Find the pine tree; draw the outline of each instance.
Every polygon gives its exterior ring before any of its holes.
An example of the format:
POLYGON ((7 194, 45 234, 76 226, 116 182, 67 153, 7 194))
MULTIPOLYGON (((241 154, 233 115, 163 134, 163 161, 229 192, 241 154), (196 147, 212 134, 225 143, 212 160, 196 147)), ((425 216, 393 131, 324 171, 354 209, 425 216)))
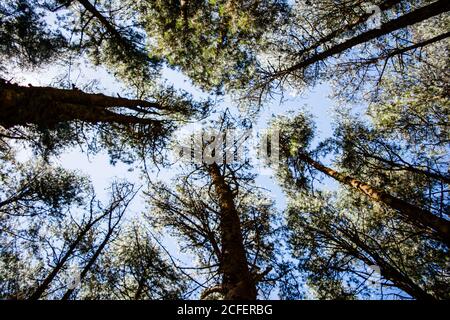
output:
MULTIPOLYGON (((206 278, 214 284, 202 292, 201 298, 205 299, 216 294, 228 300, 240 299, 255 300, 263 280, 275 266, 272 254, 273 244, 268 237, 274 232, 271 215, 271 201, 254 184, 252 174, 248 172, 249 164, 245 162, 212 162, 204 158, 201 162, 191 164, 192 170, 178 177, 175 191, 163 184, 154 184, 149 192, 151 208, 155 208, 147 215, 156 226, 166 227, 186 242, 188 247, 192 247, 192 253, 199 256, 200 263, 197 267, 204 272, 208 271, 206 278)), ((206 156, 209 147, 219 160, 223 147, 215 143, 224 132, 220 131, 214 133, 217 140, 209 140, 207 135, 203 136, 201 144, 206 156)), ((211 126, 215 128, 229 129, 233 127, 230 117, 226 112, 211 126)), ((236 150, 236 141, 226 147, 229 150, 236 150)))

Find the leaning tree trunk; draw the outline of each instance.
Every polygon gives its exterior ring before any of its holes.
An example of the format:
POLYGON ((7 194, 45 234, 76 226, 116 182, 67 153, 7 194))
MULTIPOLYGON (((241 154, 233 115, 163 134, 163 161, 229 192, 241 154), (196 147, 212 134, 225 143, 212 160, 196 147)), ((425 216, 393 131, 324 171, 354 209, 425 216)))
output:
POLYGON ((35 124, 45 127, 51 127, 58 123, 77 120, 89 123, 112 123, 126 125, 140 124, 158 126, 158 121, 114 112, 110 110, 119 107, 127 108, 131 110, 138 108, 143 112, 152 113, 152 109, 159 109, 163 108, 159 104, 146 101, 107 96, 102 94, 92 94, 83 92, 77 89, 72 90, 47 87, 25 87, 10 83, 0 78, 0 125, 7 129, 17 125, 35 124))
POLYGON ((336 232, 330 232, 330 230, 316 228, 305 222, 304 227, 313 231, 326 239, 335 247, 339 247, 353 257, 363 262, 368 266, 375 265, 379 267, 382 278, 386 279, 393 283, 395 287, 397 287, 405 292, 415 299, 420 300, 436 300, 435 297, 429 294, 406 275, 400 271, 386 259, 380 255, 370 247, 359 237, 357 233, 352 232, 347 229, 337 228, 340 233, 336 232))
POLYGON ((219 199, 220 213, 220 227, 222 247, 222 251, 220 265, 220 270, 223 274, 222 287, 222 292, 224 292, 226 300, 255 300, 257 293, 255 282, 249 270, 248 263, 244 246, 243 241, 240 219, 239 215, 235 207, 234 198, 229 186, 224 179, 217 164, 214 163, 207 168, 219 199))
POLYGON ((147 62, 152 64, 156 62, 153 57, 150 57, 147 53, 139 51, 132 41, 128 39, 119 32, 116 27, 111 24, 111 22, 96 9, 95 5, 88 0, 76 0, 101 23, 106 30, 109 35, 116 40, 116 42, 127 55, 138 55, 142 58, 146 60, 147 62))
POLYGON ((78 4, 79 3, 97 19, 104 27, 111 36, 115 37, 120 44, 124 46, 124 49, 128 49, 127 48, 129 44, 127 42, 113 25, 109 22, 107 18, 102 15, 89 0, 77 0, 78 4))
POLYGON ((408 220, 419 226, 430 230, 438 238, 450 247, 450 221, 444 219, 437 216, 430 212, 391 195, 368 184, 349 176, 343 174, 325 166, 315 161, 305 154, 300 154, 299 158, 321 172, 343 184, 358 190, 373 200, 384 204, 397 211, 408 220))
POLYGON ((75 240, 70 244, 69 248, 66 252, 63 257, 53 269, 51 272, 38 287, 34 292, 27 300, 38 300, 42 296, 56 276, 60 271, 66 262, 74 252, 77 247, 92 227, 106 215, 106 214, 101 215, 95 219, 90 221, 80 232, 75 240))
MULTIPOLYGON (((328 42, 333 40, 340 35, 350 31, 357 27, 365 22, 372 16, 373 12, 366 12, 360 16, 353 22, 349 24, 345 25, 340 28, 334 30, 321 38, 317 40, 310 46, 301 50, 298 54, 298 56, 302 56, 303 54, 308 53, 318 48, 322 45, 328 42)), ((390 9, 396 5, 402 2, 402 0, 386 0, 377 5, 381 11, 385 11, 390 9)))
POLYGON ((311 56, 295 64, 288 68, 275 73, 270 78, 280 78, 298 70, 300 70, 320 61, 322 61, 330 57, 341 53, 360 44, 362 44, 395 31, 423 21, 446 12, 450 10, 450 2, 447 0, 440 0, 415 10, 383 24, 377 29, 373 29, 360 34, 343 42, 311 56))

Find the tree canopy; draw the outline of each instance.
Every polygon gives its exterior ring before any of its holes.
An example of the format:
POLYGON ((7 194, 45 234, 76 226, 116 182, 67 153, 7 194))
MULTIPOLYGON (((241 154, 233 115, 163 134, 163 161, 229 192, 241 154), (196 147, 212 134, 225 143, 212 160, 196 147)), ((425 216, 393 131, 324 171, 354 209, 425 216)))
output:
POLYGON ((450 189, 449 0, 306 1, 262 0, 153 0, 0 0, 0 237, 0 299, 116 299, 137 300, 198 299, 205 300, 308 299, 395 299, 450 300, 450 189), (79 158, 87 160, 104 155, 107 161, 88 174, 79 158), (313 88, 319 90, 320 100, 307 98, 313 88), (327 100, 334 105, 320 114, 316 113, 327 100), (117 176, 125 169, 127 178, 117 176))

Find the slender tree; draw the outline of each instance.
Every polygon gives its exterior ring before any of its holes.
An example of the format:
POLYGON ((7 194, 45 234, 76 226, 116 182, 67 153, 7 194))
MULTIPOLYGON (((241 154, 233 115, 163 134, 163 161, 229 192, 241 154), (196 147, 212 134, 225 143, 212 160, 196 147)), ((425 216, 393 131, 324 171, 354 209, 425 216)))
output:
POLYGON ((332 47, 322 52, 313 55, 283 70, 281 70, 272 75, 273 78, 280 78, 320 61, 322 61, 332 56, 343 52, 357 45, 367 42, 371 40, 390 33, 394 31, 422 21, 443 13, 447 12, 450 8, 449 4, 445 1, 437 1, 392 20, 381 25, 381 27, 376 29, 370 30, 352 38, 342 43, 332 47))
POLYGON ((280 91, 291 90, 300 92, 308 86, 332 79, 336 93, 339 97, 350 100, 373 92, 371 85, 378 86, 386 71, 390 69, 401 70, 404 65, 403 61, 413 56, 420 58, 422 49, 437 43, 445 43, 448 33, 445 27, 446 13, 449 9, 444 2, 418 4, 396 1, 379 1, 370 6, 366 2, 356 0, 337 4, 332 1, 324 1, 319 4, 310 5, 300 2, 293 5, 291 18, 283 27, 268 34, 269 43, 262 58, 257 61, 255 75, 245 87, 242 97, 252 102, 261 104, 280 91), (435 32, 428 32, 417 38, 423 24, 434 24, 439 26, 435 32), (377 20, 375 25, 370 21, 375 15, 377 20))
MULTIPOLYGON (((112 226, 111 223, 117 223, 111 221, 112 215, 118 209, 120 210, 119 215, 119 222, 124 212, 123 205, 126 209, 130 201, 130 194, 135 194, 130 186, 121 186, 117 185, 115 192, 117 192, 114 196, 110 205, 102 214, 94 215, 93 209, 92 207, 88 218, 85 222, 80 228, 80 229, 73 240, 69 241, 67 248, 62 254, 58 260, 57 264, 52 268, 50 272, 43 280, 28 298, 30 300, 35 300, 40 299, 49 288, 50 285, 55 278, 67 262, 73 255, 84 239, 96 224, 106 217, 109 218, 107 223, 110 231, 112 226)), ((101 250, 95 252, 94 256, 100 254, 101 250)), ((81 275, 85 277, 85 274, 81 275)))
POLYGON ((43 261, 49 246, 58 251, 58 244, 54 245, 54 241, 60 244, 64 242, 64 232, 53 234, 53 229, 64 230, 69 217, 71 212, 79 210, 85 205, 85 198, 89 198, 92 194, 91 188, 87 178, 71 171, 41 162, 33 163, 28 162, 20 163, 10 154, 8 157, 3 157, 0 172, 0 180, 3 186, 1 193, 0 210, 0 232, 1 252, 0 257, 2 268, 0 293, 3 298, 12 299, 22 299, 29 295, 31 291, 35 289, 36 281, 44 271, 43 261))
MULTIPOLYGON (((130 203, 136 194, 136 192, 130 197, 128 197, 122 205, 118 212, 114 212, 114 210, 109 210, 106 224, 107 224, 106 234, 105 234, 104 238, 95 250, 94 252, 83 268, 79 276, 79 280, 83 281, 87 274, 96 262, 96 261, 102 253, 106 246, 111 240, 111 238, 117 230, 116 229, 119 225, 124 215, 129 203, 130 203)), ((62 300, 67 300, 72 296, 75 289, 70 287, 63 295, 62 300)), ((118 195, 122 197, 122 195, 118 195)))
POLYGON ((398 289, 415 299, 422 300, 446 299, 447 295, 445 291, 446 281, 442 275, 448 272, 443 258, 445 252, 426 245, 420 237, 404 237, 400 225, 394 227, 386 220, 379 226, 376 218, 362 206, 356 207, 343 206, 334 197, 317 191, 314 195, 303 193, 290 201, 287 211, 291 243, 295 256, 300 259, 300 268, 308 274, 309 285, 317 290, 317 294, 324 298, 341 298, 348 299, 373 294, 385 295, 389 297, 402 296, 398 289), (443 269, 433 271, 433 265, 443 269), (417 247, 412 246, 413 242, 420 243, 417 247), (422 255, 423 251, 427 251, 428 255, 422 255), (416 265, 420 260, 420 268, 416 265))
MULTIPOLYGON (((253 176, 246 172, 248 167, 247 163, 217 163, 206 160, 207 148, 212 148, 219 159, 223 146, 215 145, 205 134, 199 144, 205 147, 205 158, 199 163, 192 163, 193 171, 179 177, 178 193, 162 185, 155 185, 150 193, 152 207, 159 209, 156 218, 149 217, 158 225, 174 229, 176 233, 194 246, 193 254, 200 255, 202 263, 199 267, 212 271, 210 282, 217 282, 203 291, 200 297, 205 299, 216 294, 230 300, 253 300, 257 298, 258 289, 262 289, 263 281, 275 266, 274 259, 271 255, 272 245, 268 237, 272 232, 270 213, 271 202, 263 195, 253 183, 253 176), (217 275, 221 276, 218 284, 217 275)), ((214 126, 224 128, 231 123, 226 114, 214 126)), ((234 150, 237 141, 227 146, 227 150, 234 150)), ((223 131, 214 133, 218 142, 223 131)))
POLYGON ((304 179, 304 174, 309 165, 313 169, 317 170, 347 187, 352 188, 360 192, 374 201, 379 202, 395 210, 409 222, 421 227, 426 230, 447 245, 450 245, 450 222, 444 218, 438 216, 427 210, 412 204, 401 198, 393 195, 370 184, 345 174, 332 169, 316 161, 308 154, 307 147, 312 136, 312 129, 307 127, 311 124, 303 114, 296 118, 283 122, 279 124, 280 129, 284 127, 284 133, 282 138, 283 154, 289 166, 292 166, 294 171, 299 174, 299 180, 304 179))
MULTIPOLYGON (((93 265, 76 292, 77 299, 110 299, 141 300, 178 299, 183 298, 189 287, 186 277, 165 257, 165 253, 158 247, 148 226, 141 220, 136 220, 122 227, 118 233, 106 247, 93 265)), ((74 294, 70 297, 75 298, 74 294)))

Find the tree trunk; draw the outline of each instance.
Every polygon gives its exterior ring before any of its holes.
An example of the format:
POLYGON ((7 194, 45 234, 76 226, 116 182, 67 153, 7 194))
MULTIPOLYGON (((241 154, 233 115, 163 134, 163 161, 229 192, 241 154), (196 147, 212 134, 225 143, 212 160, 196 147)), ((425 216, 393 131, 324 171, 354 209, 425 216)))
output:
POLYGON ((97 10, 93 4, 91 4, 89 0, 77 0, 78 4, 79 3, 97 19, 100 21, 100 22, 105 28, 111 36, 115 37, 118 42, 125 47, 122 49, 128 49, 128 45, 127 40, 122 37, 122 36, 108 20, 97 10))
POLYGON ((222 248, 222 254, 220 264, 220 270, 223 275, 222 285, 226 300, 255 300, 257 293, 255 282, 249 270, 248 263, 244 246, 239 215, 235 207, 233 194, 224 179, 217 164, 208 165, 208 171, 211 177, 216 192, 218 196, 221 214, 220 219, 220 224, 222 248))
POLYGON ((300 154, 299 158, 309 164, 316 169, 339 182, 355 189, 366 195, 373 200, 384 204, 391 208, 396 210, 404 217, 408 220, 421 227, 431 230, 433 234, 450 247, 450 221, 440 218, 428 211, 393 196, 388 193, 373 187, 352 177, 344 175, 315 161, 305 154, 300 154))
POLYGON ((126 54, 127 56, 132 55, 136 55, 148 62, 148 63, 153 64, 157 63, 156 57, 150 57, 148 53, 142 52, 134 45, 132 41, 123 36, 109 20, 104 16, 95 8, 95 4, 93 4, 88 0, 76 0, 101 23, 111 37, 115 39, 116 42, 120 47, 126 54))
POLYGON ((450 2, 447 0, 440 0, 418 9, 385 23, 378 29, 374 29, 370 30, 332 47, 321 52, 311 56, 288 68, 275 73, 270 77, 275 78, 279 78, 309 66, 317 62, 322 61, 332 56, 343 52, 360 44, 365 43, 379 37, 422 21, 446 12, 450 10, 450 2))
POLYGON ((35 300, 39 299, 42 295, 48 288, 49 285, 53 280, 59 272, 65 263, 70 257, 89 230, 99 221, 106 216, 106 213, 99 216, 93 220, 90 220, 85 227, 81 231, 73 243, 71 243, 68 250, 63 257, 53 269, 51 273, 46 277, 42 283, 28 299, 29 300, 35 300))
POLYGON ((80 120, 89 123, 98 123, 102 122, 122 124, 131 124, 158 125, 158 122, 150 119, 121 114, 110 111, 108 108, 117 107, 129 108, 131 111, 134 108, 141 108, 144 112, 152 113, 151 109, 158 109, 162 108, 158 104, 140 100, 135 100, 117 97, 113 97, 100 94, 93 94, 85 93, 79 90, 58 89, 49 87, 25 87, 9 83, 0 78, 0 123, 3 127, 8 128, 18 125, 37 124, 47 127, 51 127, 57 123, 68 121, 80 120))

